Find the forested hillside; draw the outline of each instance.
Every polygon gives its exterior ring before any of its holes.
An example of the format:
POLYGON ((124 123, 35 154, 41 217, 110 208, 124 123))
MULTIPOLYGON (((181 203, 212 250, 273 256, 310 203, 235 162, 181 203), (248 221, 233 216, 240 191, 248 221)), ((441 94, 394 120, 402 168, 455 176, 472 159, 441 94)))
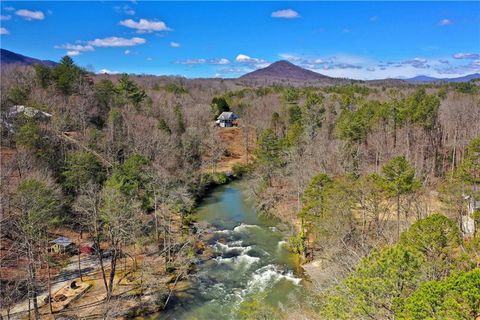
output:
POLYGON ((48 304, 38 308, 37 292, 50 289, 50 277, 67 263, 65 257, 48 253, 49 240, 68 233, 76 241, 89 240, 97 250, 105 305, 95 308, 106 317, 127 317, 164 308, 172 292, 167 285, 188 278, 200 249, 203 231, 195 222, 195 206, 210 186, 226 183, 229 177, 217 168, 236 151, 237 158, 231 174, 245 181, 259 213, 274 216, 290 227, 289 250, 298 254, 312 283, 305 305, 281 314, 256 304, 240 315, 246 319, 286 318, 351 319, 472 319, 480 315, 480 245, 478 233, 479 213, 471 204, 480 198, 480 90, 479 81, 434 85, 380 82, 314 86, 246 86, 241 80, 199 79, 129 75, 94 75, 77 66, 71 58, 65 56, 56 67, 2 67, 1 98, 2 127, 1 158, 1 286, 2 309, 9 310, 29 296, 33 315, 48 314, 48 304), (239 138, 227 140, 213 121, 221 112, 230 110, 239 115, 239 138), (129 302, 114 310, 107 305, 120 295, 121 281, 127 282, 132 294, 121 297, 129 302), (475 221, 473 234, 462 222, 475 221), (12 107, 21 105, 31 108, 23 113, 12 107))

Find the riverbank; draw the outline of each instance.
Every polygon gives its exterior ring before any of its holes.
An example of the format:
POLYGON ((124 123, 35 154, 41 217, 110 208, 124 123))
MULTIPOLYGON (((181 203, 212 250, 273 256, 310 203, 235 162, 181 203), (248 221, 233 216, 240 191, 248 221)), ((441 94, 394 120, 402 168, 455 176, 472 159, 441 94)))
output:
POLYGON ((302 297, 303 293, 302 278, 297 276, 298 259, 288 251, 285 245, 286 235, 279 221, 265 216, 259 216, 245 195, 239 182, 232 183, 213 189, 204 199, 196 211, 197 224, 201 224, 208 230, 205 245, 214 255, 210 258, 196 260, 196 269, 191 286, 184 294, 188 299, 178 299, 166 310, 151 319, 241 319, 242 312, 259 312, 266 308, 276 314, 302 297), (255 310, 251 310, 251 301, 262 301, 261 305, 255 306, 255 310))

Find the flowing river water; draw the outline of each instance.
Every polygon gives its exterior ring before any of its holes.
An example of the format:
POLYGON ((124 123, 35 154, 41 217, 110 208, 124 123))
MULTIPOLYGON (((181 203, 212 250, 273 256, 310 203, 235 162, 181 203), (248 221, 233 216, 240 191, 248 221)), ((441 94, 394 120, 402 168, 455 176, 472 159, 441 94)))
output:
POLYGON ((158 319, 223 319, 239 319, 239 309, 242 302, 254 298, 260 306, 267 304, 280 311, 286 311, 289 304, 301 299, 303 290, 302 279, 293 272, 298 269, 295 256, 289 253, 286 247, 285 234, 282 230, 282 225, 272 219, 258 215, 243 193, 241 183, 234 182, 215 189, 206 197, 197 211, 197 220, 212 225, 216 230, 208 242, 215 253, 214 257, 198 264, 193 283, 186 296, 177 298, 167 310, 156 317, 158 319))

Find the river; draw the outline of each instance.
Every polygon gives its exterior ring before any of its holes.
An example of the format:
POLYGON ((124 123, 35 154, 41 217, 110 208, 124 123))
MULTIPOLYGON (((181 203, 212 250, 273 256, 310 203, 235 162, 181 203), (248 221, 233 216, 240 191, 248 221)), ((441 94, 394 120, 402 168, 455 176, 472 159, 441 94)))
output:
POLYGON ((193 283, 187 294, 176 299, 167 310, 155 318, 160 319, 209 319, 239 319, 238 311, 242 302, 251 298, 256 299, 260 305, 267 304, 280 311, 284 311, 288 304, 301 298, 303 290, 302 279, 293 273, 298 267, 296 257, 287 251, 283 226, 273 219, 258 215, 243 193, 241 183, 234 182, 227 185, 216 188, 205 198, 197 211, 197 220, 209 223, 214 226, 216 231, 207 244, 215 251, 215 257, 198 264, 193 283))

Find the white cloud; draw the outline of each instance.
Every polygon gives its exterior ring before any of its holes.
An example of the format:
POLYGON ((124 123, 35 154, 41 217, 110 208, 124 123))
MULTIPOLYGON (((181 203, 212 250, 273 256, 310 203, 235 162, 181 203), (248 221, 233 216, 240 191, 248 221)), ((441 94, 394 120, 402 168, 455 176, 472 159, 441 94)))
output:
POLYGON ((132 9, 126 9, 124 10, 125 14, 130 15, 135 15, 136 12, 132 9))
POLYGON ((147 61, 151 61, 154 59, 150 57, 147 57, 146 59, 147 61))
POLYGON ((279 57, 283 59, 291 62, 295 62, 303 60, 304 59, 300 56, 294 54, 286 53, 281 53, 280 52, 279 57))
POLYGON ((267 67, 270 63, 267 61, 263 59, 259 58, 253 58, 247 55, 243 54, 238 54, 236 58, 235 57, 235 62, 251 66, 257 69, 267 67))
POLYGON ((11 18, 11 16, 9 15, 0 15, 0 20, 3 21, 10 20, 11 18))
POLYGON ((124 51, 125 56, 126 55, 128 55, 132 52, 131 51, 127 49, 127 50, 124 51))
POLYGON ((236 58, 235 59, 236 62, 243 63, 252 63, 250 64, 262 63, 266 62, 265 60, 257 58, 253 58, 247 55, 243 54, 238 54, 236 58))
POLYGON ((218 65, 226 65, 231 63, 230 60, 226 59, 226 58, 206 59, 201 58, 199 59, 191 59, 175 61, 174 63, 178 64, 191 65, 205 64, 218 65))
POLYGON ((143 19, 141 19, 137 22, 131 19, 125 19, 127 20, 120 21, 120 25, 133 29, 137 30, 138 33, 147 33, 157 31, 173 31, 162 21, 158 21, 143 19))
POLYGON ((120 6, 115 6, 114 8, 117 12, 121 13, 122 11, 124 14, 131 15, 135 15, 135 10, 133 9, 127 4, 128 5, 120 6))
POLYGON ((33 11, 25 9, 20 9, 15 12, 15 14, 29 21, 32 20, 43 20, 45 17, 44 13, 41 11, 33 11))
POLYGON ((285 10, 280 10, 272 12, 271 17, 278 18, 285 18, 287 19, 298 18, 300 17, 299 13, 291 9, 283 9, 285 10))
POLYGON ((106 69, 102 69, 98 71, 97 74, 118 74, 121 72, 117 71, 113 71, 106 69))
POLYGON ((66 49, 67 51, 66 55, 71 56, 77 56, 84 52, 94 51, 95 49, 92 45, 88 44, 86 45, 65 43, 67 44, 58 45, 54 46, 54 48, 59 49, 66 49))
POLYGON ((453 22, 452 20, 448 19, 443 19, 441 20, 437 23, 441 26, 447 26, 452 24, 453 22))
POLYGON ((68 50, 66 54, 69 56, 76 56, 80 55, 80 51, 76 50, 70 50, 69 52, 68 50))
POLYGON ((184 60, 180 60, 173 62, 177 64, 191 65, 202 64, 204 64, 208 61, 205 59, 188 59, 184 60))
POLYGON ((457 53, 453 55, 453 58, 458 59, 480 59, 480 54, 470 53, 457 53))
POLYGON ((426 63, 429 62, 425 59, 416 57, 416 58, 409 60, 404 61, 400 64, 410 65, 415 68, 427 68, 431 67, 426 63))
POLYGON ((74 44, 66 43, 66 44, 55 46, 55 48, 60 49, 64 49, 77 51, 81 52, 94 51, 94 47, 92 45, 88 45, 74 44))
POLYGON ((146 43, 146 41, 144 38, 134 37, 129 39, 120 37, 106 37, 108 38, 96 39, 88 42, 89 45, 97 47, 123 47, 134 46, 146 43))
POLYGON ((221 58, 217 59, 213 59, 208 61, 208 63, 218 65, 223 65, 230 64, 230 61, 228 59, 224 58, 221 58))
POLYGON ((0 27, 0 35, 8 35, 9 33, 9 31, 5 28, 4 27, 0 27))
POLYGON ((182 45, 180 43, 174 42, 170 42, 170 47, 174 48, 178 48, 182 45))
POLYGON ((13 11, 16 9, 13 7, 4 7, 3 10, 8 11, 13 11))

